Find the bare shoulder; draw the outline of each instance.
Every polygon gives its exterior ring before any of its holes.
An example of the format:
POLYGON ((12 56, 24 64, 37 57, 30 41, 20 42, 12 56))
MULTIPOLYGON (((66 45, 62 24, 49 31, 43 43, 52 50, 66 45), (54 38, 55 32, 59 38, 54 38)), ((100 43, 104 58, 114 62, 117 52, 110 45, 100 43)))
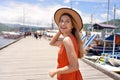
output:
POLYGON ((63 42, 70 41, 71 40, 69 36, 66 36, 63 40, 63 42))
POLYGON ((72 42, 70 37, 68 36, 64 38, 63 41, 64 44, 71 44, 72 42))

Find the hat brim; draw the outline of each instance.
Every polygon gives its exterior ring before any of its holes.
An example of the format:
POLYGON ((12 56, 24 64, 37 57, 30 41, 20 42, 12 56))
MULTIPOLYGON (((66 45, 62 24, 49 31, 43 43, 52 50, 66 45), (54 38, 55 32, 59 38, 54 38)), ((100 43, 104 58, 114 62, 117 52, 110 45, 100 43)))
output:
POLYGON ((75 28, 79 30, 80 31, 83 27, 83 23, 80 15, 74 10, 70 8, 61 8, 57 10, 54 15, 54 19, 57 25, 59 24, 59 20, 62 14, 67 13, 71 15, 74 19, 76 23, 75 24, 75 28))

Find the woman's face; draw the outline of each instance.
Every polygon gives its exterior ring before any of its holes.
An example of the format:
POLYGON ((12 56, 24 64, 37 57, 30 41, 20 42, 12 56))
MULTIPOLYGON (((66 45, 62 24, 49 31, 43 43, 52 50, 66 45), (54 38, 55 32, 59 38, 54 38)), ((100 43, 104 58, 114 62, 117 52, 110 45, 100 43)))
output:
POLYGON ((72 30, 73 27, 72 24, 71 18, 67 15, 63 15, 63 17, 62 15, 59 23, 59 27, 60 31, 64 34, 70 34, 72 30))

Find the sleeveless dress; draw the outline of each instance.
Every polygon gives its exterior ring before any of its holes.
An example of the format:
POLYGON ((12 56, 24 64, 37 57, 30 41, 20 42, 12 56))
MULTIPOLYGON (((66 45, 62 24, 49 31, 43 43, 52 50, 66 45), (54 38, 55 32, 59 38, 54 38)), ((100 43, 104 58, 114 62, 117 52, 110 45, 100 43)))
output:
MULTIPOLYGON (((58 58, 57 62, 58 60, 58 64, 57 68, 59 68, 63 67, 67 65, 69 65, 69 61, 68 60, 67 55, 64 44, 61 44, 60 49, 58 53, 58 58)), ((69 73, 63 74, 57 74, 57 80, 83 80, 82 77, 82 76, 79 70, 69 73)), ((74 45, 75 50, 76 52, 77 57, 78 55, 78 46, 76 38, 72 35, 73 36, 69 36, 71 39, 74 45)))

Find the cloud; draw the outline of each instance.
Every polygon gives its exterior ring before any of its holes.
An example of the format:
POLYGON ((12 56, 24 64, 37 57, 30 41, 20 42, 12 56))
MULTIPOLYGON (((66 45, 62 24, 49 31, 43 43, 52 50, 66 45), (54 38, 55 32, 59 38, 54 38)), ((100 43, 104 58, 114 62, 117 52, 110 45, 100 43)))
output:
POLYGON ((107 13, 102 14, 100 15, 103 19, 107 19, 107 13))
POLYGON ((37 0, 41 2, 45 0, 37 0))
POLYGON ((119 18, 120 18, 120 9, 116 9, 116 17, 119 18))
POLYGON ((52 21, 54 13, 59 7, 63 7, 61 5, 57 5, 44 7, 39 5, 25 4, 26 3, 22 4, 24 3, 18 3, 12 2, 14 3, 7 4, 9 5, 8 7, 4 6, 0 6, 0 22, 7 23, 16 23, 25 24, 23 23, 28 24, 41 26, 45 27, 43 26, 47 27, 51 26, 52 21))
POLYGON ((93 16, 91 20, 91 15, 89 15, 87 14, 87 15, 82 16, 82 19, 83 19, 83 23, 87 23, 87 24, 90 24, 92 22, 93 25, 94 23, 100 23, 100 22, 103 22, 104 21, 93 16), (91 21, 92 20, 92 21, 91 21))
MULTIPOLYGON (((120 9, 116 9, 115 16, 115 18, 120 19, 120 9)), ((106 19, 107 21, 107 13, 103 13, 105 14, 101 14, 100 16, 104 21, 106 19)), ((111 16, 109 12, 109 16, 108 16, 110 21, 110 19, 113 19, 114 15, 114 10, 111 10, 112 14, 111 16)))
MULTIPOLYGON (((108 0, 70 0, 73 1, 77 1, 90 2, 108 2, 108 0)), ((112 2, 117 2, 119 0, 109 0, 112 2)))
MULTIPOLYGON (((32 25, 36 25, 42 27, 51 27, 52 22, 54 14, 54 13, 58 8, 63 7, 65 7, 59 4, 56 4, 48 6, 43 6, 39 4, 33 5, 35 4, 19 3, 15 2, 11 2, 6 4, 9 6, 2 6, 1 4, 0 9, 0 22, 7 23, 16 23, 23 24, 32 25)), ((82 13, 80 10, 76 9, 75 9, 81 16, 82 18, 84 23, 90 23, 90 15, 87 14, 89 13, 82 13)), ((98 19, 94 19, 93 22, 98 22, 103 20, 98 19)), ((69 1, 68 2, 71 0, 65 0, 66 2, 69 1)), ((41 1, 43 0, 38 0, 41 1)))
POLYGON ((64 3, 70 3, 71 0, 64 0, 64 3))

